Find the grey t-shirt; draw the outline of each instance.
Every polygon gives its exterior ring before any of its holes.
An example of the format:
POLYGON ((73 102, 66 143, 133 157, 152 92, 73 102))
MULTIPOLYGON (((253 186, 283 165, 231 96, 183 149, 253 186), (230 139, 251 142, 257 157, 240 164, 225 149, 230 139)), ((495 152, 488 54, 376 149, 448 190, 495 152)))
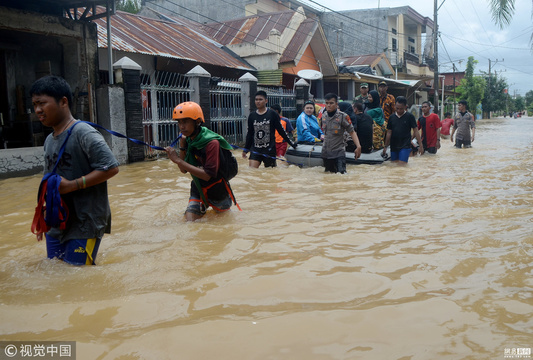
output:
MULTIPOLYGON (((101 238, 104 233, 109 233, 111 225, 111 213, 108 199, 107 182, 62 195, 63 199, 67 205, 69 212, 66 229, 53 228, 47 233, 63 243, 69 240, 76 239, 101 238)), ((119 165, 101 134, 90 125, 83 123, 73 124, 72 132, 66 144, 65 150, 56 169, 57 174, 68 180, 74 180, 86 175, 94 170, 106 171, 119 165)), ((45 158, 44 173, 51 173, 57 161, 59 150, 67 137, 68 131, 65 131, 55 138, 51 133, 47 138, 44 145, 45 158)))
POLYGON ((470 141, 471 137, 471 133, 470 129, 475 127, 475 123, 473 115, 469 112, 466 112, 464 115, 459 112, 455 117, 454 122, 454 129, 456 129, 456 139, 463 141, 470 141))
POLYGON ((344 132, 351 133, 354 129, 349 116, 345 113, 338 110, 331 118, 326 110, 322 113, 322 130, 325 136, 324 142, 322 148, 322 158, 330 159, 334 159, 345 156, 345 145, 344 132))

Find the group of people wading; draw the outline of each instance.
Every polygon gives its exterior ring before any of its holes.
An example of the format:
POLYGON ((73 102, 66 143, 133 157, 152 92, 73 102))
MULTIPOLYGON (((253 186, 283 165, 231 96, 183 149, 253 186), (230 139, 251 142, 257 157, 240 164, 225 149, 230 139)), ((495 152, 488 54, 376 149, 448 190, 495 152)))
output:
MULTIPOLYGON (((35 113, 42 124, 53 129, 44 144, 44 181, 53 175, 54 185, 39 189, 47 203, 37 207, 35 218, 43 217, 32 229, 40 241, 45 234, 48 259, 57 258, 73 265, 94 264, 102 237, 111 230, 111 215, 107 190, 107 180, 118 174, 118 162, 101 134, 87 123, 75 119, 71 114, 72 94, 70 86, 64 79, 56 76, 44 76, 32 85, 30 92, 35 113), (53 227, 46 221, 56 216, 53 227), (61 203, 48 203, 55 196, 61 203)), ((317 112, 317 105, 312 101, 305 102, 302 114, 296 119, 297 142, 321 142, 325 171, 345 173, 346 169, 345 151, 353 151, 356 159, 362 154, 383 149, 384 154, 390 144, 391 160, 406 163, 413 152, 425 152, 436 153, 440 146, 440 137, 456 138, 455 147, 469 147, 474 139, 475 127, 474 118, 466 109, 466 102, 459 102, 459 112, 453 120, 449 115, 441 122, 436 114, 430 114, 431 103, 422 103, 423 116, 416 121, 413 115, 407 111, 407 100, 401 96, 395 98, 387 92, 387 83, 379 82, 377 91, 368 91, 368 83, 361 84, 361 95, 355 98, 353 104, 338 101, 338 95, 331 93, 325 95, 325 108, 317 112)), ((184 216, 187 221, 199 220, 210 206, 217 212, 226 212, 234 203, 239 209, 229 182, 237 174, 238 164, 231 151, 232 147, 224 138, 204 126, 205 119, 201 108, 196 102, 184 102, 175 107, 172 118, 178 122, 181 137, 178 142, 178 149, 169 146, 164 149, 172 162, 176 164, 181 172, 192 175, 189 200, 184 216)), ((255 94, 256 109, 248 116, 248 131, 242 156, 249 159, 249 167, 256 168, 263 163, 265 167, 275 167, 277 157, 283 156, 288 146, 298 147, 287 134, 293 130, 289 120, 281 116, 281 108, 275 105, 269 108, 267 94, 262 90, 255 94)))

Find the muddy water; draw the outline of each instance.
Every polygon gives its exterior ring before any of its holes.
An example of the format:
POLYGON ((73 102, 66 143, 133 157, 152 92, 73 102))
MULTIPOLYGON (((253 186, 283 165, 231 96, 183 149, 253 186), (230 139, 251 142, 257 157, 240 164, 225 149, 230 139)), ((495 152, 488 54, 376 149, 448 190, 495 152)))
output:
POLYGON ((294 166, 252 170, 240 159, 241 171, 232 184, 242 210, 216 216, 213 212, 197 223, 185 223, 181 216, 187 202, 190 180, 166 159, 124 166, 109 185, 113 219, 113 233, 104 237, 96 266, 78 268, 45 258, 45 245, 36 241, 29 231, 40 176, 0 180, 0 340, 76 340, 78 359, 492 359, 503 359, 506 349, 533 347, 532 299, 533 211, 532 148, 533 118, 480 120, 473 149, 458 150, 445 141, 438 155, 413 158, 405 168, 389 164, 378 166, 351 166, 347 175, 325 174, 318 168, 300 169, 294 166))

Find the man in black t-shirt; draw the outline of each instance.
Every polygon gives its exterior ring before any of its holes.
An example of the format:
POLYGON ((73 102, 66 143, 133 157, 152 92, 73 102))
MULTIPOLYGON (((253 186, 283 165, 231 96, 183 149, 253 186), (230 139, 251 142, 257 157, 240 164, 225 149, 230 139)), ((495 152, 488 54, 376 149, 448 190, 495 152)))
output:
POLYGON ((424 150, 419 132, 418 132, 416 120, 410 112, 406 112, 407 104, 407 99, 400 95, 396 100, 396 104, 395 106, 396 112, 390 116, 388 124, 385 142, 385 146, 383 150, 383 156, 385 156, 387 147, 390 144, 391 161, 407 163, 408 161, 411 150, 411 129, 419 144, 419 152, 422 156, 424 150))
POLYGON ((245 147, 242 154, 243 158, 247 158, 247 153, 251 151, 249 162, 250 167, 258 168, 262 161, 266 167, 276 167, 276 152, 275 129, 294 149, 296 146, 288 137, 280 121, 279 115, 274 111, 266 107, 268 101, 266 92, 262 91, 258 91, 255 96, 255 104, 257 109, 251 113, 248 118, 248 129, 245 147))

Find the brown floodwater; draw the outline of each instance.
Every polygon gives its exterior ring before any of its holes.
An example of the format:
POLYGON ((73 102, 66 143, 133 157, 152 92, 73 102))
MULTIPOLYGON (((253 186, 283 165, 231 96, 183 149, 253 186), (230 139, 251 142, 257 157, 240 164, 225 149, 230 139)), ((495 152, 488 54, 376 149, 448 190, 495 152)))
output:
POLYGON ((501 359, 513 348, 533 348, 532 296, 533 216, 533 118, 479 120, 473 149, 454 149, 448 139, 438 154, 412 158, 405 168, 394 164, 349 166, 347 175, 324 173, 322 168, 279 167, 275 169, 250 169, 237 151, 241 170, 231 184, 241 208, 218 216, 211 211, 200 221, 186 224, 182 215, 187 203, 191 178, 166 159, 126 165, 108 184, 113 217, 113 232, 103 238, 96 266, 74 267, 55 260, 46 260, 45 242, 37 243, 30 230, 41 175, 0 181, 0 340, 36 341, 57 340, 77 342, 77 359, 399 359, 501 359))

